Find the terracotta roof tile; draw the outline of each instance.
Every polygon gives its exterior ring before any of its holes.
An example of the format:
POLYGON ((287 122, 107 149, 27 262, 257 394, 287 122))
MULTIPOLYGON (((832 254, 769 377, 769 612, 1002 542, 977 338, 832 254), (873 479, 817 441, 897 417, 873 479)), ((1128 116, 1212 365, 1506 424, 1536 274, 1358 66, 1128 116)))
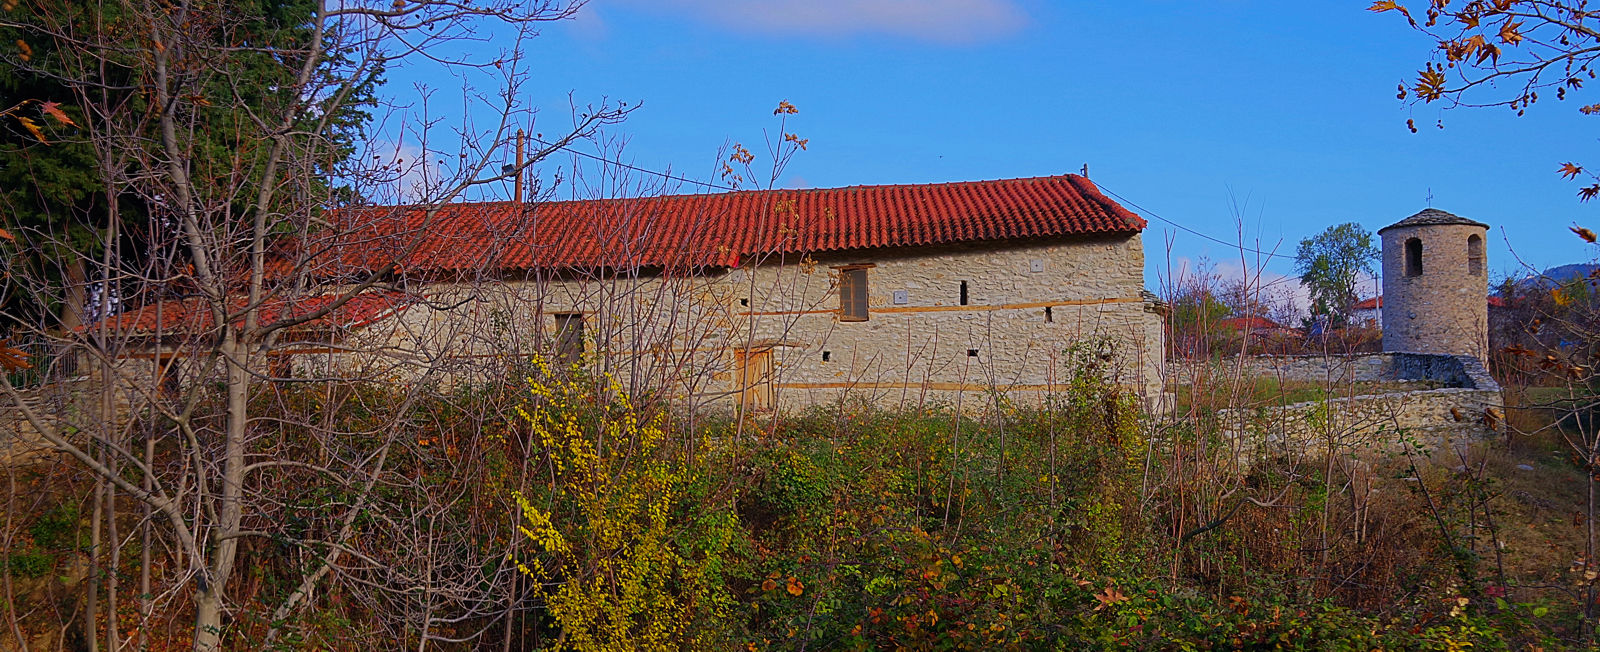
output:
MULTIPOLYGON (((146 336, 160 334, 185 335, 208 332, 216 323, 205 299, 197 297, 164 301, 140 307, 110 318, 107 324, 111 331, 124 335, 146 336)), ((374 291, 358 295, 326 314, 296 326, 294 330, 305 331, 361 328, 403 311, 420 300, 417 296, 395 291, 374 291)), ((337 295, 328 294, 291 300, 273 299, 263 302, 260 314, 261 323, 266 324, 313 313, 337 299, 337 295)), ((232 310, 238 311, 244 307, 243 298, 235 301, 232 310)), ((99 323, 79 327, 80 332, 99 328, 99 323)))
POLYGON ((317 258, 320 275, 356 274, 393 265, 405 271, 450 272, 547 268, 736 267, 756 255, 809 253, 1077 234, 1134 233, 1144 229, 1146 221, 1101 194, 1088 179, 1075 175, 1060 176, 938 184, 866 186, 826 189, 751 191, 642 198, 513 204, 508 202, 450 204, 437 207, 376 207, 344 210, 332 216, 330 235, 309 237, 307 251, 328 252, 317 258))
POLYGON ((1232 317, 1223 319, 1217 322, 1218 326, 1240 330, 1250 329, 1253 330, 1265 330, 1284 328, 1272 320, 1262 317, 1257 316, 1255 317, 1232 317))

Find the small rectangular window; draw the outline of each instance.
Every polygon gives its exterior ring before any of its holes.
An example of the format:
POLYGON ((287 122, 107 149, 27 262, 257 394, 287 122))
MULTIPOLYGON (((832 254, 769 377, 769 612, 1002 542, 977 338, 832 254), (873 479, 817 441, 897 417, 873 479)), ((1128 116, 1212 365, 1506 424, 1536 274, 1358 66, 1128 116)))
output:
POLYGON ((584 323, 582 313, 558 313, 554 315, 556 323, 556 356, 561 362, 569 364, 577 362, 581 359, 584 348, 584 323))
POLYGON ((969 305, 969 290, 967 281, 961 281, 959 289, 959 305, 966 306, 964 305, 969 305))
POLYGON ((840 271, 840 321, 865 321, 869 320, 867 268, 845 268, 840 271))

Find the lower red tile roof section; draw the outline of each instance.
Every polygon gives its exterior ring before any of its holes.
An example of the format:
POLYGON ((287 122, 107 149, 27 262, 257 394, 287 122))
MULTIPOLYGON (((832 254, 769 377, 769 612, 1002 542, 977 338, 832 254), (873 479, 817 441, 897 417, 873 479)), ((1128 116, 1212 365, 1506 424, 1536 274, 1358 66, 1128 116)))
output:
MULTIPOLYGON (((1147 222, 1103 195, 1087 178, 1075 174, 1047 177, 937 184, 866 186, 825 189, 752 191, 639 198, 517 204, 508 202, 346 209, 332 214, 328 234, 306 237, 300 257, 314 260, 318 275, 334 276, 394 267, 401 271, 436 272, 578 268, 736 267, 764 256, 1082 234, 1138 233, 1147 222)), ((280 273, 294 266, 286 260, 280 263, 280 273)))
POLYGON ((1284 328, 1272 320, 1262 317, 1229 317, 1221 320, 1217 322, 1220 327, 1231 328, 1239 330, 1265 330, 1284 328))
MULTIPOLYGON (((111 318, 107 324, 110 330, 118 334, 144 336, 160 334, 189 335, 211 331, 215 322, 208 303, 202 298, 186 298, 149 304, 111 318)), ((361 328, 403 311, 420 300, 417 296, 401 292, 385 290, 359 294, 325 314, 293 327, 294 331, 308 331, 361 328)), ((269 299, 262 304, 258 320, 264 326, 286 319, 291 319, 312 314, 337 300, 340 295, 326 294, 289 300, 280 298, 269 299)), ((235 324, 242 324, 243 299, 239 299, 229 308, 235 324)), ((81 326, 79 331, 90 331, 99 327, 99 323, 81 326)))

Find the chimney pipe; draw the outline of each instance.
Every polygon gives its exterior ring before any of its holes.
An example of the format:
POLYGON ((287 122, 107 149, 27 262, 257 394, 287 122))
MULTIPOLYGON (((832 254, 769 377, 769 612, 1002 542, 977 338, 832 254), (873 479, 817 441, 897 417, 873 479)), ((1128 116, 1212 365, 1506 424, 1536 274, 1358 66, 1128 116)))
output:
POLYGON ((516 168, 517 176, 515 180, 514 201, 520 204, 523 200, 523 181, 525 174, 524 170, 525 133, 523 129, 519 128, 516 135, 516 168))

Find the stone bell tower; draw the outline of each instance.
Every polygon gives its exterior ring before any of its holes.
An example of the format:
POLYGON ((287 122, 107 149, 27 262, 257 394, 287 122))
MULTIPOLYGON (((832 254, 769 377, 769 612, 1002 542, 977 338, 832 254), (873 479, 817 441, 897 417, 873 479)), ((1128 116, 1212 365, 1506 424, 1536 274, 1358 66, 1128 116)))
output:
POLYGON ((1382 239, 1383 347, 1386 352, 1465 354, 1487 361, 1487 293, 1486 224, 1430 208, 1377 231, 1382 239))

